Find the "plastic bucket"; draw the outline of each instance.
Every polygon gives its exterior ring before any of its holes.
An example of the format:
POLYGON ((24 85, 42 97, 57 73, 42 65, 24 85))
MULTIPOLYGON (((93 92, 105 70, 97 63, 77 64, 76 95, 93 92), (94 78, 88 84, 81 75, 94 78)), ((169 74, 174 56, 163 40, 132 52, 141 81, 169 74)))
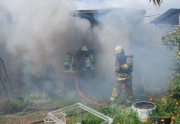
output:
POLYGON ((153 103, 145 101, 138 101, 140 102, 136 102, 132 104, 132 109, 137 112, 139 120, 143 122, 143 121, 149 117, 149 115, 151 115, 153 110, 157 109, 156 108, 156 105, 153 103))

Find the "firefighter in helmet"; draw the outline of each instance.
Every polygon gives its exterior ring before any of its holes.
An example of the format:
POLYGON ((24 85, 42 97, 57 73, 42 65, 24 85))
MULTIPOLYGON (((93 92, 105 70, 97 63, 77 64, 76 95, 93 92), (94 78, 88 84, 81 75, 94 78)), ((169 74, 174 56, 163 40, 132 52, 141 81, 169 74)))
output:
POLYGON ((93 57, 94 51, 90 49, 88 49, 88 47, 84 45, 82 46, 81 47, 77 52, 76 55, 78 61, 81 61, 80 66, 84 67, 83 68, 83 70, 85 70, 94 69, 93 64, 94 66, 94 61, 93 57))
POLYGON ((88 50, 87 46, 83 45, 84 46, 80 46, 82 47, 77 51, 75 55, 76 55, 78 61, 79 60, 84 56, 82 55, 84 55, 88 54, 89 48, 88 50))
POLYGON ((88 51, 88 50, 87 46, 83 45, 82 47, 81 45, 81 51, 88 51))
POLYGON ((127 102, 129 102, 133 100, 132 82, 132 77, 133 67, 132 60, 132 56, 126 56, 123 48, 121 48, 123 47, 119 45, 115 47, 114 51, 115 57, 116 55, 115 70, 115 84, 113 89, 112 94, 110 98, 111 103, 117 103, 117 100, 119 96, 122 89, 123 87, 125 92, 125 93, 127 97, 127 102))

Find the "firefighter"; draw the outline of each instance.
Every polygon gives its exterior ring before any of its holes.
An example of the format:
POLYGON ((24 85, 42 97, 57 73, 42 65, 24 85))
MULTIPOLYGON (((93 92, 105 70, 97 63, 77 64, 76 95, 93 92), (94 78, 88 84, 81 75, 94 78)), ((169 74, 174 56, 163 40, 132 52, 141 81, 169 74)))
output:
POLYGON ((126 56, 123 48, 121 48, 123 47, 118 45, 118 46, 115 47, 114 52, 115 57, 116 55, 115 70, 115 84, 113 89, 112 94, 110 98, 110 102, 113 103, 117 104, 117 100, 119 96, 122 89, 123 88, 124 88, 125 94, 127 97, 127 101, 128 103, 132 101, 133 99, 132 82, 132 75, 133 69, 132 56, 126 56))
POLYGON ((84 46, 80 46, 82 47, 77 51, 76 56, 77 54, 77 59, 80 60, 82 56, 88 54, 88 50, 89 51, 87 47, 88 46, 82 45, 84 46))
POLYGON ((81 65, 84 71, 85 70, 94 69, 93 64, 94 66, 94 62, 93 55, 94 54, 93 50, 88 49, 87 46, 83 45, 84 46, 81 46, 80 50, 76 53, 76 57, 78 61, 83 61, 80 63, 80 67, 81 65))
POLYGON ((92 94, 92 88, 93 84, 92 79, 94 76, 94 50, 91 49, 84 45, 83 46, 82 45, 78 51, 77 51, 75 55, 76 55, 77 62, 79 63, 77 63, 78 67, 77 65, 78 69, 77 67, 78 71, 77 69, 78 74, 77 74, 79 81, 80 86, 81 90, 84 94, 88 95, 88 96, 92 94))

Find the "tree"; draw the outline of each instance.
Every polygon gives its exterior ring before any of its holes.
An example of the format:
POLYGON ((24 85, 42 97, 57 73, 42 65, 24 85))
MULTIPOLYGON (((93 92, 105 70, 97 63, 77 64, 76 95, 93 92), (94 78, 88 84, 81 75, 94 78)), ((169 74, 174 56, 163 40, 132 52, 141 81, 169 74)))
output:
POLYGON ((174 51, 173 54, 174 52, 172 60, 174 61, 174 65, 172 69, 172 74, 168 82, 167 90, 168 90, 170 94, 174 94, 176 98, 177 97, 180 98, 180 27, 178 27, 178 28, 171 32, 168 32, 166 35, 162 36, 162 44, 172 51, 174 51))
POLYGON ((162 0, 150 0, 150 2, 153 1, 153 2, 155 5, 159 5, 160 7, 160 5, 162 1, 162 0))

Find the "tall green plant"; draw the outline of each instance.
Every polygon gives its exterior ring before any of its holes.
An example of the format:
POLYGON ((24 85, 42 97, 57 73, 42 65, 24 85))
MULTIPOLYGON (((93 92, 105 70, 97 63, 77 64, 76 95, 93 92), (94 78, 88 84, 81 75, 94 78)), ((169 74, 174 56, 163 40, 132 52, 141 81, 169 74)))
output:
POLYGON ((170 93, 176 95, 174 96, 180 98, 180 27, 178 27, 178 28, 171 32, 168 32, 166 35, 162 36, 162 44, 172 51, 174 51, 173 57, 172 59, 174 62, 174 64, 172 68, 172 74, 168 82, 167 89, 169 92, 170 93))

